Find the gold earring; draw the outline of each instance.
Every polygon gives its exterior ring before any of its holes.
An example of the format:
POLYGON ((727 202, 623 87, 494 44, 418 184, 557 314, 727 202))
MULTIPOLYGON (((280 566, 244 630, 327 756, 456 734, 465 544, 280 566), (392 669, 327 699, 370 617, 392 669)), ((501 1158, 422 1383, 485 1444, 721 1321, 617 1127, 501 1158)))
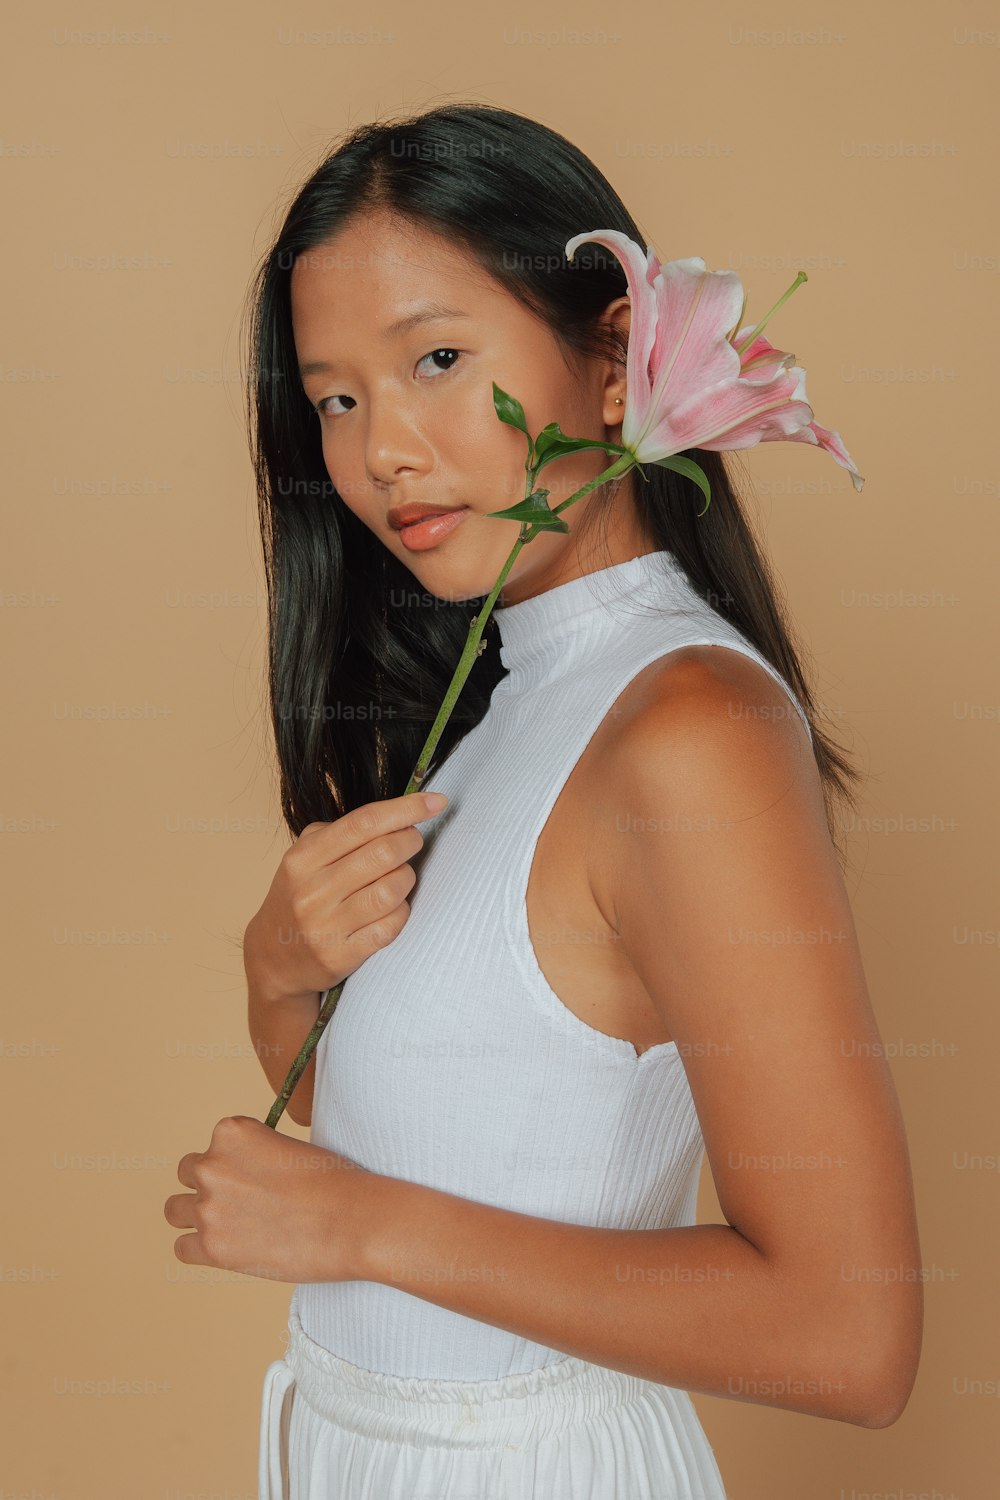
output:
POLYGON ((616 397, 615 400, 615 404, 622 404, 622 398, 620 397, 616 397))

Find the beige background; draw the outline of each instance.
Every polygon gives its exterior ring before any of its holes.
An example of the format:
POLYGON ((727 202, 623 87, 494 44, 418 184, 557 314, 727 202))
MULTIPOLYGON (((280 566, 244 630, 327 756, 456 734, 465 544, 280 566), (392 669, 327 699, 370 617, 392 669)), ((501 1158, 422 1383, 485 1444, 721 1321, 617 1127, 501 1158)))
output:
MULTIPOLYGON (((374 116, 463 98, 531 113, 571 137, 610 177, 665 260, 690 255, 740 272, 760 315, 803 268, 809 275, 768 332, 804 364, 817 421, 839 430, 868 481, 861 497, 830 458, 800 444, 769 444, 746 456, 768 542, 829 715, 868 776, 862 819, 850 832, 851 893, 873 997, 909 1129, 927 1282, 923 1364, 907 1411, 893 1428, 875 1432, 727 1399, 695 1398, 734 1500, 863 1500, 870 1494, 980 1500, 990 1490, 987 1427, 997 1394, 988 1244, 996 1229, 996 1133, 985 1104, 997 1046, 996 770, 1000 712, 995 611, 998 489, 994 328, 1000 254, 995 188, 998 13, 988 4, 699 7, 580 4, 561 10, 377 4, 368 12, 247 2, 223 8, 41 5, 6 23, 2 67, 4 511, 0 582, 7 710, 2 807, 6 975, 0 1056, 6 1152, 2 1242, 3 1373, 0 1490, 66 1500, 254 1496, 262 1371, 281 1351, 290 1286, 180 1265, 162 1212, 181 1154, 206 1147, 215 1121, 230 1112, 265 1116, 272 1096, 247 1038, 240 940, 285 847, 263 705, 264 592, 242 409, 237 325, 248 278, 287 199, 344 128, 374 116)), ((702 1184, 701 1218, 720 1219, 710 1180, 702 1184)))

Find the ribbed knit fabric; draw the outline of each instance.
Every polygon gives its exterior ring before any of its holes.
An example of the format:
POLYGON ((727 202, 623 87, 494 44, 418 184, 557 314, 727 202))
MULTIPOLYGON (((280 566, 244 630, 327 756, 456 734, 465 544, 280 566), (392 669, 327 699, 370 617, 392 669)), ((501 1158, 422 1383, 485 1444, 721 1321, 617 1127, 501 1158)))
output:
MULTIPOLYGON (((637 1229, 692 1225, 704 1143, 681 1056, 673 1040, 638 1053, 630 1041, 601 1033, 573 1014, 544 979, 530 942, 525 897, 536 841, 568 776, 617 697, 644 666, 679 647, 701 643, 728 647, 755 659, 784 689, 809 729, 789 686, 744 636, 700 599, 671 552, 657 551, 605 568, 495 611, 507 675, 496 685, 485 718, 463 738, 426 786, 449 795, 449 807, 421 827, 426 843, 411 862, 417 875, 406 925, 390 945, 371 956, 345 983, 335 1014, 318 1043, 311 1140, 381 1173, 516 1211, 582 1225, 637 1229)), ((364 1370, 446 1380, 494 1380, 562 1360, 566 1354, 380 1282, 303 1283, 295 1289, 302 1328, 317 1344, 364 1370)))

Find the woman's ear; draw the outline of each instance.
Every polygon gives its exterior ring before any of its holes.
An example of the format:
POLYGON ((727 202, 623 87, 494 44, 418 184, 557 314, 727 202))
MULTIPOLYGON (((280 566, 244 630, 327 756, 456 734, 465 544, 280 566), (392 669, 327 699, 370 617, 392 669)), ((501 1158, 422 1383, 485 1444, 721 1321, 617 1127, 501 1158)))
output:
POLYGON ((626 393, 625 365, 630 324, 631 307, 630 298, 624 294, 608 304, 601 316, 601 321, 613 332, 620 347, 620 361, 609 360, 606 365, 603 417, 606 425, 613 427, 620 424, 623 416, 626 393))

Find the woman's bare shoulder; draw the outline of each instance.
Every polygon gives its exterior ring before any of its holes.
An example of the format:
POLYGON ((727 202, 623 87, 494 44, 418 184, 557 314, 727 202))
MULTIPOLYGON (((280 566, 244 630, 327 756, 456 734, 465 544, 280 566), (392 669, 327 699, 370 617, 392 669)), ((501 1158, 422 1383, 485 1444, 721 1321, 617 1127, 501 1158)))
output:
POLYGON ((770 783, 795 769, 815 786, 818 811, 823 812, 819 774, 808 735, 787 691, 757 659, 729 645, 700 644, 680 647, 653 661, 636 675, 616 701, 602 745, 602 774, 611 777, 670 755, 673 785, 687 763, 693 768, 716 755, 736 773, 735 757, 742 762, 743 780, 758 773, 770 783))

